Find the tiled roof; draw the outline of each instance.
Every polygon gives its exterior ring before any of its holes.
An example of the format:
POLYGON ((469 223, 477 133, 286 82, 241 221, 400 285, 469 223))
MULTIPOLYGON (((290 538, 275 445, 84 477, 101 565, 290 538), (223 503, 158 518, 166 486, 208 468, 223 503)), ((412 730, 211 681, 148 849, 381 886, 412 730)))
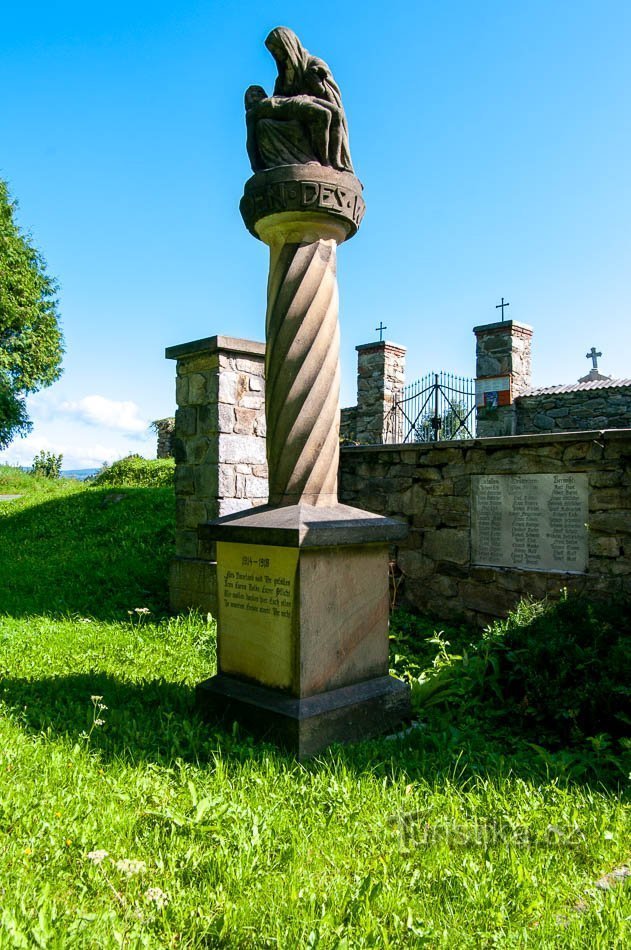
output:
POLYGON ((597 390, 621 388, 631 387, 631 379, 600 379, 579 383, 533 388, 527 390, 520 395, 522 397, 578 392, 597 390))

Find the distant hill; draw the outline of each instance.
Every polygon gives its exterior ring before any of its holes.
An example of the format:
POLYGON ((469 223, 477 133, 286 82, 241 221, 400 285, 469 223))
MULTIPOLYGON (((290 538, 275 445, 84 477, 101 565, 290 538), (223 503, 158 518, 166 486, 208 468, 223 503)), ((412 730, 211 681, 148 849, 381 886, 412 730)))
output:
POLYGON ((97 468, 89 468, 91 469, 71 470, 61 470, 61 476, 67 478, 73 478, 82 481, 89 477, 97 474, 97 472, 101 470, 97 468))

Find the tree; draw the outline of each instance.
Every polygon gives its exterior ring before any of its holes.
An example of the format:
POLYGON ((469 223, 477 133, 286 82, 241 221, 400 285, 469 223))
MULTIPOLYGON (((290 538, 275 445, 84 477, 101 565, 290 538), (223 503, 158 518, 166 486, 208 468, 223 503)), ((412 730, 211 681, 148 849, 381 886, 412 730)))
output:
POLYGON ((47 275, 45 261, 31 242, 30 236, 21 232, 15 221, 16 202, 12 201, 5 182, 0 179, 0 448, 5 448, 16 435, 25 435, 32 427, 25 405, 25 396, 51 384, 61 376, 61 361, 63 353, 63 342, 59 323, 56 281, 47 275))

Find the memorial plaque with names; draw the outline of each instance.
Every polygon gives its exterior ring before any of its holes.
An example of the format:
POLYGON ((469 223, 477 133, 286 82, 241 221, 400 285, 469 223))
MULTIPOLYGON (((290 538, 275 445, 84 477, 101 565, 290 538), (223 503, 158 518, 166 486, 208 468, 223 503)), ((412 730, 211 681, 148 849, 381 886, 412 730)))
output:
POLYGON ((493 475, 472 477, 472 557, 475 564, 537 571, 582 573, 586 571, 588 555, 588 478, 586 474, 538 474, 534 475, 493 475))
POLYGON ((292 681, 293 655, 293 607, 297 584, 298 549, 263 545, 217 542, 217 579, 221 636, 219 640, 219 666, 222 673, 240 673, 268 686, 289 687, 292 681))

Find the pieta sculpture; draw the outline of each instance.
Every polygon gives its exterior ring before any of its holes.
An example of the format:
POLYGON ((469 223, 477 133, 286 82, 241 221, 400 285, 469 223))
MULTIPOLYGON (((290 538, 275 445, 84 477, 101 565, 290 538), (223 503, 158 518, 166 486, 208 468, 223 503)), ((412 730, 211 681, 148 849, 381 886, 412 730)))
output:
POLYGON ((247 139, 247 149, 253 172, 285 165, 316 163, 343 171, 353 172, 349 146, 347 124, 339 89, 327 64, 307 51, 294 32, 284 26, 271 31, 266 40, 266 46, 276 61, 278 73, 272 96, 268 97, 263 87, 256 85, 248 87, 245 96, 247 139))

